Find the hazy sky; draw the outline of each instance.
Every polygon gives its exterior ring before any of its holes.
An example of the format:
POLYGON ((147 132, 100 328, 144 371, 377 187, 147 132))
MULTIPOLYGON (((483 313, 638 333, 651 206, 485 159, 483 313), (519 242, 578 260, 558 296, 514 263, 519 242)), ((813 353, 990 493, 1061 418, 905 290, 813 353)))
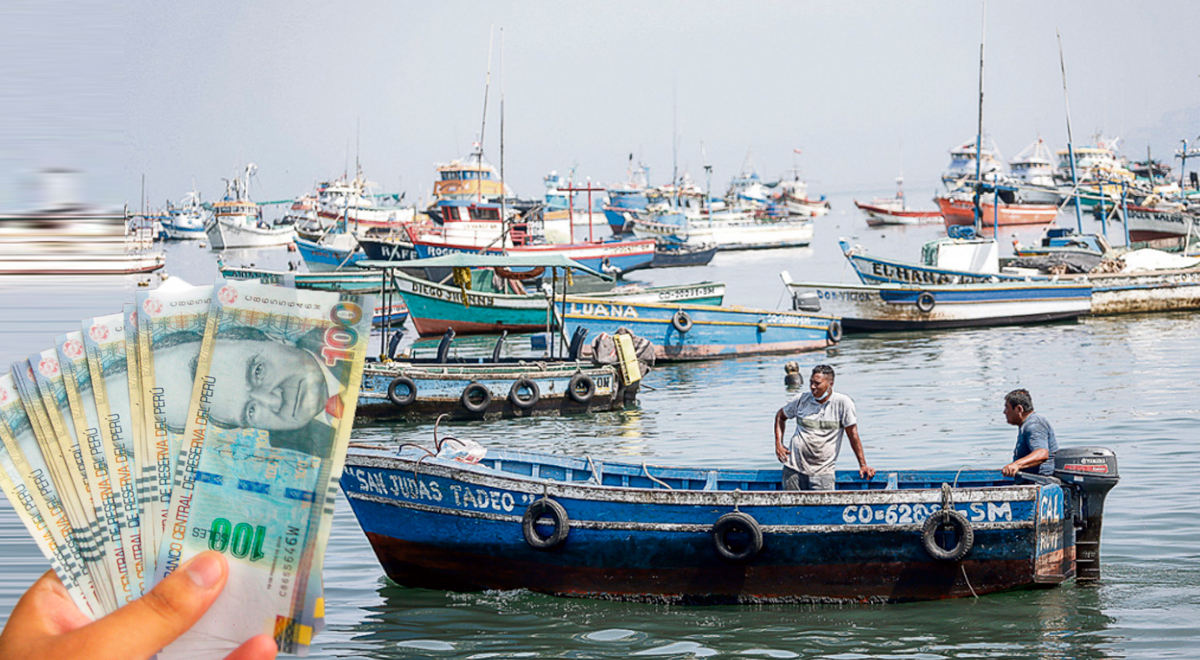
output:
MULTIPOLYGON (((56 3, 52 9, 18 0, 3 10, 16 40, 7 43, 0 97, 0 193, 4 207, 30 203, 30 172, 64 165, 82 170, 82 196, 107 203, 139 203, 143 175, 151 203, 180 198, 194 184, 211 201, 248 160, 260 167, 251 193, 259 201, 296 197, 351 167, 357 154, 368 177, 416 202, 429 194, 436 164, 466 155, 480 130, 491 27, 496 26, 484 151, 499 166, 500 96, 504 95, 504 165, 509 183, 520 196, 541 196, 543 175, 576 167, 576 179, 608 184, 624 179, 629 153, 649 167, 653 184, 670 180, 674 138, 680 166, 703 185, 705 160, 713 166, 713 187, 723 190, 749 153, 764 178, 779 178, 797 165, 813 193, 887 190, 902 169, 911 189, 932 190, 953 146, 975 136, 981 2, 464 2, 130 1, 116 11, 99 2, 56 3)), ((1182 139, 1200 135, 1200 4, 1194 0, 1134 2, 1048 2, 1041 0, 987 3, 984 125, 1008 159, 1040 135, 1055 149, 1065 146, 1066 130, 1055 28, 1062 30, 1076 144, 1088 143, 1097 132, 1121 137, 1126 156, 1169 158, 1182 139)))

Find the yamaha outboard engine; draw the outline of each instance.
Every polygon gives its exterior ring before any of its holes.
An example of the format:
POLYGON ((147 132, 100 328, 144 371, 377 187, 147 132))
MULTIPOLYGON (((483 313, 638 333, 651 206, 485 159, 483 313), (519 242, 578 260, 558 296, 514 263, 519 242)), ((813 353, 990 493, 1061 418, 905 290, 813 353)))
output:
POLYGON ((1115 454, 1107 448, 1092 447, 1088 448, 1060 448, 1055 455, 1055 468, 1054 475, 1073 491, 1071 511, 1076 532, 1076 581, 1094 581, 1100 578, 1100 556, 1099 551, 1104 502, 1107 494, 1118 482, 1119 476, 1115 454))

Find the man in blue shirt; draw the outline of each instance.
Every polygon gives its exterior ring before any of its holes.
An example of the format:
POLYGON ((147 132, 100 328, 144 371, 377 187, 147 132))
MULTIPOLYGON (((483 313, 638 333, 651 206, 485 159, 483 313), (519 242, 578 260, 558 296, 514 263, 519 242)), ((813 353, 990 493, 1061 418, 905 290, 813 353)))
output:
POLYGON ((1024 389, 1018 389, 1008 393, 1005 397, 1004 414, 1008 423, 1019 427, 1018 435, 1013 455, 1013 461, 1001 469, 1004 476, 1014 476, 1019 472, 1052 476, 1054 467, 1054 457, 1058 447, 1054 431, 1048 420, 1035 412, 1029 392, 1024 389))

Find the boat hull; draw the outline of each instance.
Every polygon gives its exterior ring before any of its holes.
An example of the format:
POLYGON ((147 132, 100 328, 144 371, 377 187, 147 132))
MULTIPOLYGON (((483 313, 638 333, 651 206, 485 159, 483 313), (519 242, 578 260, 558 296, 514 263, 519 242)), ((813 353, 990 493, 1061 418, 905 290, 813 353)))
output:
MULTIPOLYGON (((1058 212, 1057 206, 1052 204, 1000 204, 998 212, 993 203, 981 199, 981 224, 986 227, 994 227, 998 221, 1002 225, 1044 225, 1053 222, 1058 212)), ((947 227, 954 225, 973 225, 975 221, 974 205, 972 199, 949 198, 940 196, 936 199, 947 227)))
POLYGON ((1138 242, 1168 239, 1200 234, 1200 223, 1194 215, 1179 211, 1169 211, 1130 205, 1126 210, 1129 239, 1134 242, 1138 242))
POLYGON ((961 597, 1025 587, 1048 586, 1070 579, 1075 569, 1073 527, 1063 524, 1065 493, 1059 484, 1007 486, 999 473, 919 473, 879 474, 873 487, 850 473, 838 473, 836 492, 779 491, 779 470, 709 470, 623 464, 564 458, 553 463, 528 464, 517 451, 488 452, 483 466, 461 467, 443 459, 418 460, 352 449, 340 483, 387 576, 404 586, 454 590, 523 589, 563 596, 690 604, 846 602, 894 602, 961 597), (948 502, 972 525, 975 543, 960 561, 936 561, 922 546, 922 524, 943 505, 941 483, 953 483, 948 502), (735 510, 751 517, 762 532, 761 550, 742 561, 725 560, 715 547, 713 529, 719 518, 735 510), (530 505, 547 498, 566 512, 566 539, 551 549, 534 549, 522 533, 522 516, 530 505), (993 474, 995 481, 967 487, 971 477, 993 474), (882 489, 890 477, 907 483, 903 490, 882 489))
POLYGON ((451 420, 503 419, 553 415, 565 415, 621 409, 636 397, 637 385, 623 386, 615 369, 577 361, 555 362, 514 362, 490 362, 475 364, 448 363, 444 364, 394 362, 386 364, 369 363, 363 375, 356 416, 364 419, 414 421, 448 415, 451 420), (388 387, 399 377, 411 378, 417 392, 411 404, 397 405, 388 398, 388 387), (521 378, 532 380, 537 385, 538 395, 536 402, 526 407, 517 406, 510 398, 511 388, 521 378), (490 393, 490 403, 479 410, 469 410, 463 402, 464 390, 475 384, 483 386, 490 393), (581 403, 569 395, 569 386, 576 373, 588 376, 594 384, 593 394, 581 403))
POLYGON ((781 311, 685 304, 630 303, 568 297, 565 308, 565 326, 569 334, 579 327, 587 328, 591 337, 603 332, 611 334, 623 327, 653 343, 657 361, 684 361, 731 357, 799 352, 822 349, 836 342, 837 329, 829 327, 837 320, 830 316, 781 311), (687 323, 676 322, 676 315, 681 312, 687 316, 687 323))
POLYGON ((362 251, 354 250, 345 250, 325 245, 299 237, 295 237, 294 242, 299 252, 310 272, 328 272, 342 270, 354 270, 354 264, 358 261, 365 259, 366 255, 362 251))
MULTIPOLYGON (((551 321, 547 297, 540 294, 518 295, 468 291, 463 305, 463 292, 457 287, 443 285, 412 277, 402 272, 393 272, 396 290, 405 300, 418 333, 423 336, 444 334, 450 328, 458 334, 491 334, 507 330, 511 332, 534 332, 547 329, 551 321)), ((602 300, 661 301, 690 300, 720 304, 724 294, 724 283, 703 282, 692 285, 647 288, 625 292, 611 291, 578 298, 592 302, 602 300)))
POLYGON ((918 224, 943 222, 941 211, 900 210, 881 207, 854 201, 855 205, 867 215, 867 224, 871 226, 896 225, 914 225, 918 224))
POLYGON ((1061 284, 1048 282, 976 284, 928 286, 914 285, 867 285, 802 283, 792 282, 787 285, 802 308, 840 316, 845 331, 912 330, 1024 324, 1072 319, 1091 311, 1091 284, 1061 284))
POLYGON ((636 237, 661 242, 674 242, 694 247, 716 244, 720 250, 766 249, 784 247, 802 247, 810 244, 813 236, 813 222, 808 219, 759 220, 751 216, 735 220, 689 218, 686 225, 662 223, 636 217, 632 226, 636 237))
POLYGON ((268 247, 290 244, 296 236, 294 228, 290 227, 274 228, 269 229, 249 226, 220 218, 209 224, 206 230, 210 245, 214 249, 222 249, 256 247, 268 247))

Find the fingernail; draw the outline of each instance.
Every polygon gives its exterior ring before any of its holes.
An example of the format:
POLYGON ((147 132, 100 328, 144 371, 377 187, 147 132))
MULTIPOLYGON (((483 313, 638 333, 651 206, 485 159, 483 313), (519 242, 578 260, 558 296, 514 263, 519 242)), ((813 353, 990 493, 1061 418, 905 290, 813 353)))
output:
POLYGON ((185 568, 188 577, 199 587, 206 590, 212 588, 219 582, 224 570, 220 555, 214 552, 205 552, 191 559, 185 568))

